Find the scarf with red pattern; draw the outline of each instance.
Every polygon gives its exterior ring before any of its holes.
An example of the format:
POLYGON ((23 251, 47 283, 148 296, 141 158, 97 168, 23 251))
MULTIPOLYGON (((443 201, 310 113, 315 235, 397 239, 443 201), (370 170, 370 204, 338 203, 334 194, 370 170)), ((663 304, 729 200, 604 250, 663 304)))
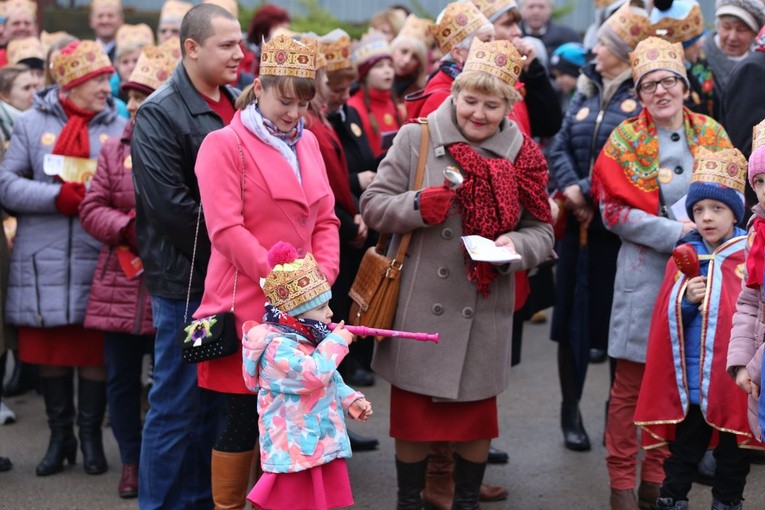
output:
MULTIPOLYGON (((501 158, 486 158, 481 156, 467 143, 457 143, 448 147, 449 154, 459 164, 465 180, 456 192, 461 215, 463 235, 479 235, 495 241, 500 235, 513 231, 517 225, 523 208, 527 210, 540 221, 553 222, 546 192, 547 178, 547 166, 541 151, 530 138, 524 136, 524 142, 514 162, 501 158)), ((475 282, 480 293, 485 297, 489 296, 491 284, 498 274, 496 267, 490 263, 473 261, 465 252, 468 280, 475 282)))
POLYGON ((96 112, 81 109, 76 106, 66 97, 60 94, 59 101, 66 114, 68 119, 61 132, 52 151, 53 154, 67 156, 86 158, 90 158, 90 135, 88 129, 88 124, 96 114, 96 112))
POLYGON ((263 322, 275 325, 281 329, 288 332, 292 331, 305 338, 311 345, 316 346, 331 332, 328 325, 316 320, 294 317, 274 306, 266 302, 265 309, 265 313, 263 317, 263 322))
POLYGON ((746 285, 748 288, 757 289, 761 288, 764 282, 765 254, 765 220, 757 216, 753 221, 752 232, 751 230, 752 241, 746 261, 747 278, 746 285))

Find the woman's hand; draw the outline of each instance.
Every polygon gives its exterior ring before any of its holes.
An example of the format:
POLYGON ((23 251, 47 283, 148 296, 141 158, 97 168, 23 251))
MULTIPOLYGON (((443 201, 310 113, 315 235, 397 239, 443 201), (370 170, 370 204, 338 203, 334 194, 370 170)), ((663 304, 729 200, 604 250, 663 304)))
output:
POLYGON ((536 51, 534 46, 531 42, 526 41, 519 37, 517 37, 512 40, 512 42, 522 57, 526 57, 523 64, 524 69, 528 69, 528 68, 531 63, 536 57, 536 51))
POLYGON ((495 246, 503 246, 507 247, 514 252, 516 252, 515 245, 511 238, 508 235, 504 234, 500 236, 495 240, 495 246))
POLYGON ((572 184, 563 189, 562 192, 566 199, 565 206, 572 211, 588 205, 585 197, 581 190, 581 187, 577 184, 572 184))
POLYGON ((560 208, 557 202, 557 201, 550 197, 548 197, 548 202, 550 206, 551 214, 554 223, 557 221, 560 213, 560 208))
POLYGON ((751 395, 758 400, 760 391, 758 385, 753 382, 748 371, 744 365, 738 368, 736 375, 736 384, 743 390, 747 393, 751 395))
POLYGON ((682 226, 681 237, 683 237, 692 231, 697 229, 697 227, 694 222, 688 221, 690 220, 686 220, 682 222, 682 226))
POLYGON ((700 304, 703 300, 706 294, 707 280, 707 276, 698 276, 690 279, 686 288, 685 297, 691 303, 696 304, 700 304))
POLYGON ((588 228, 592 221, 594 217, 594 208, 588 205, 584 205, 583 207, 577 208, 572 211, 575 217, 580 224, 586 228, 588 228))
POLYGON ((373 414, 372 405, 366 399, 362 397, 355 400, 351 405, 349 409, 349 413, 351 416, 353 418, 360 421, 365 421, 373 414))
POLYGON ((368 234, 368 229, 362 217, 359 213, 354 216, 354 223, 358 226, 356 238, 350 242, 350 245, 355 248, 359 248, 363 246, 367 238, 368 234))
POLYGON ((368 186, 372 183, 376 175, 374 171, 366 170, 368 171, 358 172, 357 176, 359 183, 359 185, 362 190, 366 190, 368 186))
POLYGON ((344 340, 347 345, 349 345, 354 342, 355 336, 351 332, 344 327, 345 323, 342 319, 332 331, 335 334, 339 336, 344 340))

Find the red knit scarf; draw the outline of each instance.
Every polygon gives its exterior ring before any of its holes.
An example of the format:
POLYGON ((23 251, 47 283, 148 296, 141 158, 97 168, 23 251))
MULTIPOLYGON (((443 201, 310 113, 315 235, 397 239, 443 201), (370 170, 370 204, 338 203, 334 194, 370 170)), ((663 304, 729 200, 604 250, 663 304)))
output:
POLYGON ((65 112, 68 118, 67 122, 60 133, 52 152, 53 154, 76 157, 90 158, 90 146, 88 124, 97 112, 90 111, 81 109, 76 106, 67 98, 63 96, 59 96, 59 101, 65 112))
POLYGON ((757 289, 762 287, 764 281, 765 255, 765 220, 757 216, 754 220, 752 230, 753 236, 752 243, 746 261, 747 278, 746 285, 748 288, 757 289))
MULTIPOLYGON (((465 180, 456 192, 461 214, 463 235, 479 235, 494 240, 501 235, 514 230, 520 218, 522 207, 541 221, 552 222, 551 214, 546 192, 547 177, 544 157, 530 138, 526 138, 515 162, 502 158, 484 158, 466 143, 452 144, 448 149, 449 153, 460 166, 465 180)), ((472 261, 466 253, 467 272, 469 280, 475 282, 480 293, 485 297, 489 296, 491 284, 498 274, 495 266, 490 263, 472 261)))

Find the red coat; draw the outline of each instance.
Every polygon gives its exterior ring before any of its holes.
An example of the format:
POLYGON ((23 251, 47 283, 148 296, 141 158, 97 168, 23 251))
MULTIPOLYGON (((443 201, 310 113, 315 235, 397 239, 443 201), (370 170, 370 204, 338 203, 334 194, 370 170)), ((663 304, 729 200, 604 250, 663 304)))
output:
MULTIPOLYGON (((199 149, 195 170, 198 179, 206 226, 211 240, 212 252, 206 275, 204 296, 195 318, 230 310, 232 301, 235 274, 238 269, 235 305, 236 328, 241 339, 241 325, 247 320, 261 321, 264 312, 265 296, 258 282, 270 272, 267 256, 268 249, 279 241, 291 243, 299 252, 312 252, 331 284, 339 273, 339 222, 334 212, 334 198, 315 136, 306 129, 296 147, 302 183, 298 183, 293 170, 277 150, 263 142, 244 127, 238 111, 229 126, 208 134, 199 149), (242 170, 235 132, 242 142, 245 178, 244 218, 242 216, 241 179, 242 170)), ((242 374, 242 351, 223 358, 198 364, 198 386, 220 392, 248 394, 242 374)))
POLYGON ((400 128, 399 110, 393 99, 390 91, 382 91, 368 88, 369 102, 369 110, 365 102, 365 88, 361 87, 347 102, 347 105, 356 109, 362 122, 362 128, 367 135, 370 147, 375 157, 379 157, 387 152, 393 137, 400 128), (374 115, 378 128, 376 133, 369 114, 374 115), (386 147, 383 143, 384 139, 389 141, 386 147))
POLYGON ((117 251, 128 243, 122 234, 135 213, 135 199, 130 156, 130 142, 133 124, 129 123, 121 137, 107 140, 102 146, 98 162, 97 170, 90 187, 80 207, 80 221, 84 230, 103 243, 92 284, 84 321, 84 327, 106 331, 119 332, 141 335, 154 333, 152 322, 150 296, 141 276, 128 278, 118 262, 117 251))

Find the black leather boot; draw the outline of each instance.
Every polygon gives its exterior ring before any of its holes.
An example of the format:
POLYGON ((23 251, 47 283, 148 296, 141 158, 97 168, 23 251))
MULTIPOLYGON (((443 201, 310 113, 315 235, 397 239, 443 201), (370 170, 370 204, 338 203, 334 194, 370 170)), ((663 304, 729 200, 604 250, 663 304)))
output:
POLYGON ((13 371, 9 380, 3 389, 3 395, 9 397, 21 395, 38 386, 39 379, 37 373, 37 367, 23 362, 19 359, 17 351, 12 351, 14 358, 13 371))
POLYGON ((561 405, 561 427, 563 434, 566 448, 573 451, 589 451, 591 447, 590 441, 587 433, 583 425, 580 411, 578 406, 578 402, 569 402, 563 401, 561 405))
POLYGON ((36 475, 41 476, 48 476, 62 471, 65 459, 70 465, 75 463, 76 458, 77 442, 73 432, 74 411, 73 392, 73 378, 70 374, 65 376, 40 378, 49 427, 51 431, 51 435, 47 451, 43 459, 36 468, 36 475))
POLYGON ((78 412, 77 421, 85 472, 92 475, 104 473, 108 467, 104 452, 102 438, 102 425, 104 418, 106 406, 106 382, 81 378, 79 379, 78 398, 78 412))
POLYGON ((425 460, 412 463, 403 462, 398 459, 395 460, 398 489, 396 510, 421 510, 423 505, 421 493, 425 485, 425 473, 428 461, 427 458, 425 460))
POLYGON ((479 510, 480 489, 487 463, 476 463, 467 460, 455 453, 454 455, 455 463, 454 471, 455 483, 455 489, 452 510, 479 510))
POLYGON ((354 452, 369 451, 375 450, 378 446, 380 442, 375 438, 371 437, 363 436, 354 432, 349 429, 347 429, 352 451, 354 452))

